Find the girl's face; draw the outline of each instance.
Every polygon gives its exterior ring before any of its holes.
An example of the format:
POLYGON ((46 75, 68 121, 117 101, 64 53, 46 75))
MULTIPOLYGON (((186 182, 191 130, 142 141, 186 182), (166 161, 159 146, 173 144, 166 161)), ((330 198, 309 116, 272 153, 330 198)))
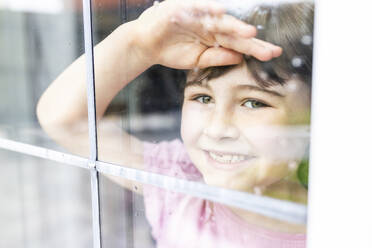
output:
POLYGON ((191 159, 202 174, 207 184, 243 191, 251 191, 255 187, 265 187, 279 181, 290 174, 294 170, 306 151, 308 142, 308 130, 310 106, 310 88, 304 83, 295 79, 288 81, 284 86, 278 85, 264 88, 257 84, 251 75, 245 64, 240 64, 221 76, 207 82, 197 83, 188 83, 185 88, 181 127, 181 135, 186 148, 191 159))

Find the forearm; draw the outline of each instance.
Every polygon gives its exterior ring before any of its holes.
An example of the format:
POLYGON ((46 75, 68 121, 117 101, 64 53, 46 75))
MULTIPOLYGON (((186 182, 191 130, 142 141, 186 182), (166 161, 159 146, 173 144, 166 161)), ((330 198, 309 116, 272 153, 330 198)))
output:
MULTIPOLYGON (((101 118, 109 104, 118 92, 137 76, 145 70, 151 65, 137 49, 135 44, 135 24, 132 22, 121 26, 94 48, 95 62, 96 115, 97 113, 97 120, 101 118)), ((85 56, 81 56, 62 73, 49 87, 44 93, 39 102, 37 109, 38 118, 44 128, 48 128, 49 125, 68 126, 87 119, 86 72, 85 56)))

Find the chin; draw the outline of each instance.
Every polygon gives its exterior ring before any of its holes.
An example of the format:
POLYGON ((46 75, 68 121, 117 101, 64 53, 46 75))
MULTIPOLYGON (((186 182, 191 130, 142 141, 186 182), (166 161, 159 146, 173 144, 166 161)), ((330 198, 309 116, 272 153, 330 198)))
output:
POLYGON ((241 183, 237 183, 236 180, 232 179, 220 178, 216 178, 209 176, 203 176, 204 180, 206 184, 211 186, 220 187, 226 189, 239 191, 250 192, 252 191, 253 186, 247 184, 247 182, 241 183))

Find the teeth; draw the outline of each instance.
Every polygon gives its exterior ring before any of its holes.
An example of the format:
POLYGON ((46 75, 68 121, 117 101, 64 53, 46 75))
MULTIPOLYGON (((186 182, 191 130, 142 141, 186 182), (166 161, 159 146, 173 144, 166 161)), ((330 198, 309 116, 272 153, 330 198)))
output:
POLYGON ((246 159, 246 157, 242 155, 222 155, 216 154, 212 152, 209 152, 210 157, 216 161, 222 163, 235 163, 240 162, 246 159))

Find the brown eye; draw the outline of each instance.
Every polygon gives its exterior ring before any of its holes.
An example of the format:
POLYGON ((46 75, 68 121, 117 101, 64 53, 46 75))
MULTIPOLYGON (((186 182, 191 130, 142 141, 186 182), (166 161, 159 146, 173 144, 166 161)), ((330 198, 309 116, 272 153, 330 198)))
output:
POLYGON ((248 100, 244 102, 243 106, 253 109, 261 108, 264 107, 268 107, 268 105, 256 100, 248 100))

